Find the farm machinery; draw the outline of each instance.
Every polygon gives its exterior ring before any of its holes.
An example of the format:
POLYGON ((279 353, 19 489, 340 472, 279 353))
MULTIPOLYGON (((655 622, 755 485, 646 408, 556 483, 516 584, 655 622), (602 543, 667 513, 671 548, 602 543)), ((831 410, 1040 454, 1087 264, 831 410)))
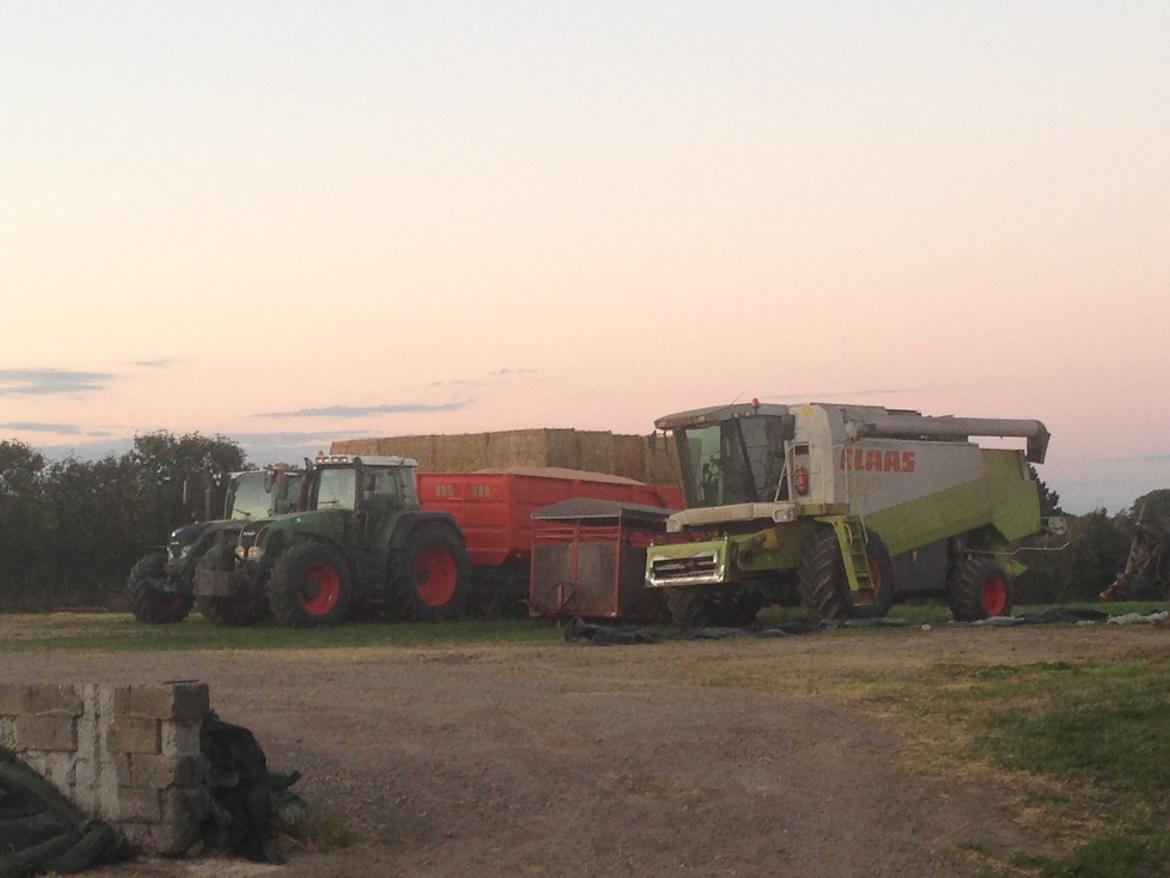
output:
POLYGON ((683 626, 748 623, 760 607, 796 594, 814 619, 832 620, 885 614, 895 599, 945 594, 956 620, 973 620, 1010 613, 1012 576, 1023 570, 1013 556, 1014 543, 1042 529, 1038 493, 1027 464, 1044 461, 1050 434, 1040 421, 925 416, 915 411, 838 404, 762 405, 754 399, 751 404, 706 408, 662 417, 655 427, 674 433, 688 508, 667 519, 667 538, 647 550, 646 587, 664 589, 673 620, 683 626), (1027 451, 978 447, 970 437, 1022 437, 1027 451))
POLYGON ((424 620, 446 619, 462 613, 470 590, 470 565, 463 535, 450 514, 420 509, 414 460, 403 457, 330 455, 318 457, 302 486, 300 511, 249 520, 238 531, 226 534, 206 551, 194 578, 197 600, 221 602, 236 608, 269 607, 277 622, 290 627, 315 627, 340 623, 362 609, 391 610, 394 616, 424 620))
MULTIPOLYGON (((139 622, 163 624, 178 622, 187 617, 195 601, 193 579, 197 568, 207 552, 229 541, 250 521, 289 511, 299 503, 302 470, 280 465, 266 469, 233 473, 228 476, 223 519, 200 521, 177 528, 170 535, 166 548, 150 552, 136 563, 129 574, 127 589, 130 606, 139 622)), ((251 621, 258 608, 240 608, 215 600, 199 602, 199 609, 212 621, 236 621, 241 624, 251 621)), ((184 484, 185 501, 193 492, 190 487, 203 479, 189 478, 184 484)), ((202 492, 209 508, 210 490, 202 492)))

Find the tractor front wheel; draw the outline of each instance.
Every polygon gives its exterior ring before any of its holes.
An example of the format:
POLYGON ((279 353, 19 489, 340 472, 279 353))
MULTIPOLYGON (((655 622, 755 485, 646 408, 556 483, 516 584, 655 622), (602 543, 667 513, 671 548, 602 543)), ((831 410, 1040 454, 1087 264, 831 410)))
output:
POLYGON ((191 593, 170 589, 166 569, 167 555, 163 552, 155 552, 145 556, 134 565, 129 575, 127 586, 129 602, 134 615, 139 622, 151 624, 170 624, 179 622, 186 618, 192 607, 193 599, 191 593))
POLYGON ((425 524, 416 528, 406 539, 397 573, 396 592, 399 609, 405 618, 423 621, 438 621, 464 615, 471 590, 471 565, 462 538, 448 526, 425 524))
MULTIPOLYGON (((200 595, 195 598, 195 608, 212 624, 238 627, 251 626, 263 620, 268 614, 268 603, 265 594, 249 589, 235 594, 224 596, 200 595)), ((224 542, 217 542, 206 551, 197 564, 197 570, 230 571, 234 566, 234 556, 231 544, 224 542)))
POLYGON ((666 604, 672 621, 675 625, 685 629, 700 628, 711 626, 730 627, 745 627, 751 625, 762 605, 760 597, 739 588, 690 586, 686 587, 670 587, 665 589, 666 604))
POLYGON ((955 621, 976 621, 995 616, 1006 616, 1011 614, 1012 601, 1011 590, 1011 576, 1004 567, 989 556, 967 556, 958 565, 948 585, 948 597, 955 621))
POLYGON ((266 591, 269 605, 276 621, 288 627, 316 627, 338 624, 348 619, 353 590, 350 572, 345 560, 337 551, 327 544, 313 542, 292 546, 278 559, 269 576, 266 591))

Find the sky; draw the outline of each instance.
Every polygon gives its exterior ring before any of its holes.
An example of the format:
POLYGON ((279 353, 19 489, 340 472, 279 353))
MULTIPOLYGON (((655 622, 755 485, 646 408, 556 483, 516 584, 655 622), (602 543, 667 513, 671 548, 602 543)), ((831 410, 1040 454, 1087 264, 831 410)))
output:
POLYGON ((234 437, 258 464, 310 454, 333 438, 463 432, 548 426, 646 433, 663 413, 738 400, 856 402, 967 416, 1040 418, 1054 435, 1041 475, 1071 512, 1124 508, 1145 491, 1170 486, 1170 347, 1170 4, 1163 2, 591 2, 62 2, 2 0, 0 29, 0 437, 83 458, 126 448, 134 434, 160 429, 234 437))

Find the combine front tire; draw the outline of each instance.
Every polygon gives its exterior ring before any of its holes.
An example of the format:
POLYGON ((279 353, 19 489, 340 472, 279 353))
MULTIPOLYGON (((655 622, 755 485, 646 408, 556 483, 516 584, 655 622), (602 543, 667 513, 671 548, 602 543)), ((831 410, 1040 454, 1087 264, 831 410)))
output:
POLYGON ((712 620, 711 604, 703 588, 693 587, 670 587, 665 589, 665 599, 672 623, 684 629, 701 628, 709 626, 712 620))
POLYGON ((470 562, 463 542, 454 530, 444 525, 424 524, 419 526, 407 537, 398 571, 396 587, 399 608, 404 618, 426 621, 437 621, 462 616, 472 587, 470 562))
MULTIPOLYGON (((263 620, 268 613, 267 598, 261 593, 246 591, 228 596, 199 595, 195 600, 195 608, 212 624, 240 627, 253 625, 263 620)), ((232 547, 229 543, 217 542, 203 554, 197 566, 197 570, 226 571, 234 567, 232 547)))
POLYGON ((153 624, 168 624, 180 622, 189 614, 193 602, 191 594, 167 589, 168 579, 166 571, 166 554, 162 552, 147 554, 135 564, 128 578, 127 589, 130 606, 138 622, 153 624))
POLYGON ((983 556, 968 556, 959 564, 948 586, 948 596, 955 621, 976 621, 994 616, 1005 616, 1011 614, 1011 576, 994 558, 983 556))
POLYGON ((839 543, 835 532, 831 527, 819 530, 804 552, 798 570, 798 585, 802 603, 813 620, 844 620, 854 616, 859 617, 884 616, 888 611, 894 597, 894 581, 891 559, 881 536, 870 530, 866 530, 866 557, 873 592, 858 592, 856 604, 850 591, 839 543))
POLYGON ((266 590, 270 608, 276 620, 287 627, 313 627, 339 624, 347 619, 353 591, 350 572, 344 559, 331 546, 321 543, 305 543, 288 548, 275 564, 269 577, 266 590))

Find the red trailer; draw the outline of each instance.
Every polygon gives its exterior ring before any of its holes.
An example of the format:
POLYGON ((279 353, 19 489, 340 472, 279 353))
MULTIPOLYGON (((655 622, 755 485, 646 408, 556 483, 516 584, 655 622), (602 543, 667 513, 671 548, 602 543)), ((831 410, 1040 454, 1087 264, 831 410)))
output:
POLYGON ((522 468, 471 473, 417 473, 422 509, 450 512, 465 534, 469 556, 476 574, 477 602, 487 610, 518 609, 527 596, 533 540, 532 512, 567 499, 583 497, 675 510, 684 508, 682 490, 674 486, 656 486, 617 476, 560 468, 522 468))

